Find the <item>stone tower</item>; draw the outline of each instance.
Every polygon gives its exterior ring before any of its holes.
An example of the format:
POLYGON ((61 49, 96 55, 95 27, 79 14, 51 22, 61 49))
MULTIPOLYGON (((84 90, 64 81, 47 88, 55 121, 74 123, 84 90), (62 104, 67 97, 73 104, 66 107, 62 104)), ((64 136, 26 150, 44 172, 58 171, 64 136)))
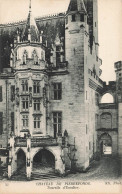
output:
POLYGON ((77 167, 81 167, 82 166, 87 167, 89 164, 89 159, 87 150, 86 150, 88 146, 87 143, 89 142, 85 141, 86 137, 86 131, 85 114, 85 101, 86 97, 85 88, 84 65, 84 61, 85 55, 84 57, 85 49, 85 43, 86 43, 88 47, 88 38, 87 36, 88 32, 87 17, 87 12, 83 1, 82 0, 74 1, 76 0, 71 0, 71 1, 68 8, 66 17, 65 36, 66 59, 69 63, 69 80, 70 90, 72 94, 70 98, 72 102, 71 109, 72 107, 71 118, 73 119, 72 123, 70 127, 70 131, 71 132, 67 131, 75 137, 77 149, 76 156, 77 163, 77 167), (80 156, 78 153, 80 150, 80 156))
POLYGON ((102 83, 100 83, 99 76, 101 72, 100 68, 101 62, 98 56, 98 26, 94 27, 94 22, 97 26, 97 15, 95 16, 93 12, 97 14, 97 1, 93 2, 93 1, 88 2, 81 0, 71 0, 67 12, 65 22, 65 47, 66 59, 69 63, 69 83, 70 91, 72 94, 69 99, 72 103, 71 107, 72 111, 70 114, 73 119, 68 133, 75 137, 76 141, 77 152, 76 153, 77 167, 88 167, 89 163, 89 160, 92 156, 96 150, 96 138, 97 138, 95 126, 95 117, 99 110, 97 104, 94 99, 98 94, 98 88, 102 88, 102 83), (92 9, 87 11, 88 4, 89 2, 92 9), (88 22, 88 12, 90 15, 90 19, 88 22), (94 21, 93 23, 93 18, 96 18, 94 21), (92 44, 90 43, 92 38, 92 44))
POLYGON ((34 19, 31 12, 31 8, 30 6, 27 22, 25 28, 21 37, 20 38, 19 31, 17 31, 17 40, 14 47, 13 51, 11 55, 11 68, 12 66, 15 72, 15 78, 16 82, 15 86, 16 94, 16 103, 15 110, 16 114, 15 125, 15 135, 19 136, 23 136, 24 134, 29 132, 32 135, 40 133, 43 135, 47 134, 46 133, 46 125, 45 110, 46 112, 42 98, 43 91, 45 86, 45 82, 46 76, 44 72, 46 66, 45 59, 45 49, 42 44, 42 36, 41 32, 40 35, 34 19), (39 130, 41 126, 41 133, 39 130), (33 121, 33 115, 34 117, 34 124, 33 121), (33 108, 33 104, 34 106, 34 111, 33 108), (44 114, 41 113, 43 112, 44 114))

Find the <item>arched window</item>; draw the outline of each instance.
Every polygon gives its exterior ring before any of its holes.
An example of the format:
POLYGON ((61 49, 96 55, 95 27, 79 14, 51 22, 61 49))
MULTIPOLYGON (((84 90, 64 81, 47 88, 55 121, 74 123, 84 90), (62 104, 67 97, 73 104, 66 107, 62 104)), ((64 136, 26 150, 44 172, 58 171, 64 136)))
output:
POLYGON ((32 56, 32 57, 34 61, 34 65, 37 65, 38 63, 38 57, 36 51, 37 50, 34 50, 32 56))
POLYGON ((26 64, 26 61, 28 57, 28 54, 26 50, 25 50, 23 54, 23 64, 26 64))
POLYGON ((114 103, 114 101, 113 96, 109 93, 107 93, 103 95, 101 101, 101 103, 114 103))

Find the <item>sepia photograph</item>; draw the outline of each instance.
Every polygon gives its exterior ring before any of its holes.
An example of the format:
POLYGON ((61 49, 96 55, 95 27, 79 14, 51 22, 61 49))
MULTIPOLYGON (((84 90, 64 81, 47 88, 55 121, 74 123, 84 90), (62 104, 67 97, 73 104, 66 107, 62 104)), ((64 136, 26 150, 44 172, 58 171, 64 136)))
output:
POLYGON ((0 0, 0 194, 10 194, 68 193, 122 193, 122 23, 122 0, 0 0))

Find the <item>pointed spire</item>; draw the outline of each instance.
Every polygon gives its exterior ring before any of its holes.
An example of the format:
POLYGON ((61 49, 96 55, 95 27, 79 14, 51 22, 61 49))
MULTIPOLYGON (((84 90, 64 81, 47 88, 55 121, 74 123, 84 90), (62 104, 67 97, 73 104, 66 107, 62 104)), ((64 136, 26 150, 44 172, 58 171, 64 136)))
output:
POLYGON ((29 39, 29 41, 39 41, 39 32, 37 27, 36 22, 32 14, 31 7, 31 0, 28 1, 30 1, 29 6, 29 12, 25 28, 23 31, 22 38, 24 40, 28 40, 28 37, 31 37, 29 39), (29 32, 29 36, 28 36, 28 32, 29 32))
POLYGON ((29 12, 31 12, 31 0, 30 1, 29 8, 29 12))
POLYGON ((87 12, 85 7, 84 0, 70 0, 70 2, 67 12, 72 11, 86 12, 85 13, 87 12))

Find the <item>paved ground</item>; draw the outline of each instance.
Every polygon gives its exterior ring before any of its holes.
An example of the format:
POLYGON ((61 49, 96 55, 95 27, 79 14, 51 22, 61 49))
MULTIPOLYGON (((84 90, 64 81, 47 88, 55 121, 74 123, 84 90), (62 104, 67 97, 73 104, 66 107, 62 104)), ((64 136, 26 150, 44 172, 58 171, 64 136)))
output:
POLYGON ((122 177, 121 173, 122 173, 121 165, 122 165, 118 159, 116 158, 112 158, 111 156, 107 156, 100 159, 102 160, 99 161, 94 161, 91 165, 91 167, 87 173, 80 173, 67 175, 69 176, 66 178, 69 178, 77 180, 106 180, 104 179, 109 180, 121 179, 122 177))
MULTIPOLYGON (((122 181, 122 167, 122 163, 116 158, 114 158, 110 156, 102 157, 100 161, 93 161, 92 165, 91 163, 91 168, 86 173, 82 173, 70 174, 65 177, 61 178, 61 177, 49 178, 49 180, 55 180, 53 179, 65 181, 66 180, 71 180, 69 181, 78 180, 83 180, 85 181, 90 180, 94 181, 101 180, 114 180, 121 179, 122 181)), ((1 181, 2 179, 2 177, 0 177, 1 181)))

